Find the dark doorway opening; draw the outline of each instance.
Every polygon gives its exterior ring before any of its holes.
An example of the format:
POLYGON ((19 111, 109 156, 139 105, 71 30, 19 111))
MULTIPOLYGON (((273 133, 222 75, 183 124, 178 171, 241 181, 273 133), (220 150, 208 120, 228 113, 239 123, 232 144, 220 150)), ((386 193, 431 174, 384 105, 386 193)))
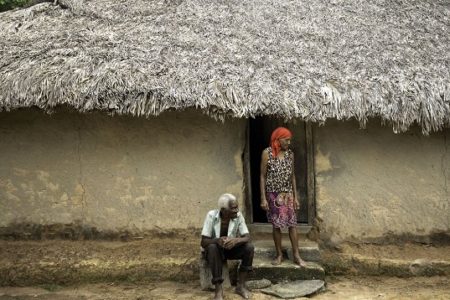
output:
POLYGON ((309 140, 307 124, 302 121, 292 122, 286 123, 279 119, 266 117, 258 117, 249 120, 249 150, 250 180, 249 199, 251 199, 251 203, 252 219, 253 223, 267 223, 266 213, 260 207, 260 163, 262 151, 269 146, 270 136, 273 130, 279 126, 283 126, 289 129, 293 134, 293 138, 291 144, 291 148, 294 152, 295 156, 295 170, 297 190, 301 207, 297 217, 300 224, 309 224, 312 218, 311 211, 311 194, 307 194, 313 192, 309 186, 311 181, 308 175, 309 169, 308 160, 309 140))

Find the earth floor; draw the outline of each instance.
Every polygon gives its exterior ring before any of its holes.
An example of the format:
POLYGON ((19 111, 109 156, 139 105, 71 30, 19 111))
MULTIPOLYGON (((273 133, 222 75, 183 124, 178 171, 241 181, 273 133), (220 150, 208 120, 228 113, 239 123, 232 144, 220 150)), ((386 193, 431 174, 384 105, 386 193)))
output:
MULTIPOLYGON (((166 281, 141 284, 121 283, 82 284, 84 285, 62 287, 57 285, 47 285, 31 287, 0 287, 0 300, 29 300, 33 299, 42 300, 71 300, 130 299, 136 300, 159 299, 212 299, 212 293, 207 291, 201 291, 198 283, 190 282, 184 283, 166 281)), ((312 297, 312 299, 322 300, 343 299, 450 299, 450 277, 429 277, 398 278, 394 277, 369 277, 333 277, 327 278, 327 290, 312 297)), ((234 294, 232 289, 227 289, 225 293, 225 300, 238 300, 242 298, 234 294)), ((256 300, 277 299, 255 291, 252 298, 256 300)))
MULTIPOLYGON (((199 244, 198 237, 192 234, 183 236, 155 237, 126 242, 72 241, 51 240, 43 241, 0 241, 0 282, 4 285, 0 289, 0 300, 12 299, 66 300, 135 299, 212 299, 212 293, 200 290, 197 271, 195 267, 198 259, 199 244), (131 269, 130 274, 142 274, 147 280, 137 280, 124 271, 131 269), (90 277, 80 278, 79 269, 87 268, 90 277), (111 265, 121 272, 114 277, 111 273, 111 265), (146 267, 140 273, 140 266, 146 267)), ((330 276, 326 278, 327 288, 325 292, 315 295, 313 299, 323 300, 334 299, 450 299, 450 277, 441 276, 400 278, 392 276, 366 276, 349 273, 341 276, 330 276)), ((339 253, 326 250, 321 254, 325 260, 333 260, 335 255, 363 255, 374 258, 401 259, 405 261, 424 259, 448 262, 450 258, 450 245, 439 246, 416 244, 390 245, 364 245, 345 244, 339 253)), ((276 298, 255 291, 252 299, 274 299, 276 298)), ((225 299, 232 300, 242 299, 231 290, 227 290, 225 299)))

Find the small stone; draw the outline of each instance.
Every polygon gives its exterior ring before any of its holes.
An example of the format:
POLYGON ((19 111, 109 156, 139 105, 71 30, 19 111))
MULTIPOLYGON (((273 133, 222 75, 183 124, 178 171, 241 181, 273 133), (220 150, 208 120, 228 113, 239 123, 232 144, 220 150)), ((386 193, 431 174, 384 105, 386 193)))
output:
MULTIPOLYGON (((202 257, 201 256, 199 262, 200 284, 202 289, 205 290, 214 290, 214 286, 211 282, 212 276, 210 268, 207 261, 202 257)), ((224 281, 222 284, 223 288, 227 288, 231 287, 230 277, 228 265, 228 262, 223 265, 222 274, 224 281)))
POLYGON ((425 259, 416 259, 409 265, 409 269, 412 274, 416 276, 427 276, 428 273, 432 273, 431 271, 432 269, 431 262, 425 259))
POLYGON ((300 280, 286 283, 282 283, 274 285, 268 288, 262 289, 261 292, 281 298, 285 299, 289 299, 301 297, 313 294, 323 289, 324 287, 324 281, 320 280, 300 280))
POLYGON ((248 281, 247 280, 246 285, 250 290, 261 289, 266 288, 271 286, 271 281, 267 279, 262 279, 260 280, 254 280, 248 281))

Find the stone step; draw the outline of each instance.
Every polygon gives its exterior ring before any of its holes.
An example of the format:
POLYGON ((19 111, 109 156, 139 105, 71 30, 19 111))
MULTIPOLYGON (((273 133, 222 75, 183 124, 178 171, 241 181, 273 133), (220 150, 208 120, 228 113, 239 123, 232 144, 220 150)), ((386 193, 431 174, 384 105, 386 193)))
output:
MULTIPOLYGON (((263 232, 255 233, 251 232, 251 237, 253 241, 258 240, 272 240, 273 238, 272 233, 263 232)), ((306 234, 304 234, 298 233, 298 237, 299 241, 303 240, 308 241, 310 241, 309 240, 306 234)), ((283 240, 289 241, 289 236, 288 232, 283 232, 282 230, 282 236, 283 240)))
MULTIPOLYGON (((307 240, 300 240, 299 243, 299 252, 302 259, 306 261, 316 262, 320 262, 321 258, 320 251, 317 243, 307 240)), ((275 247, 274 246, 274 241, 265 239, 263 240, 257 240, 252 242, 255 247, 255 257, 259 256, 269 258, 274 258, 276 255, 275 247)), ((293 260, 292 249, 290 245, 290 241, 287 239, 283 239, 282 243, 283 247, 282 249, 284 258, 286 259, 293 260)))
MULTIPOLYGON (((272 259, 267 257, 255 257, 253 263, 253 271, 249 275, 249 280, 257 280, 266 279, 274 283, 278 283, 287 281, 304 280, 310 280, 317 279, 324 280, 325 276, 325 272, 322 266, 314 262, 307 262, 305 267, 302 267, 295 264, 290 260, 285 260, 279 265, 275 266, 271 264, 272 259)), ((237 261, 228 261, 233 263, 228 265, 230 281, 234 286, 237 281, 237 276, 239 263, 234 263, 237 261)))
POLYGON ((254 271, 250 274, 249 278, 254 280, 261 279, 267 279, 274 283, 286 281, 303 280, 319 279, 323 280, 325 277, 325 272, 323 268, 318 264, 314 262, 307 262, 306 267, 302 267, 295 264, 290 260, 285 260, 279 265, 275 266, 271 264, 272 259, 265 257, 255 257, 253 264, 254 271))
MULTIPOLYGON (((251 224, 248 224, 248 227, 251 234, 253 236, 256 234, 260 234, 264 233, 271 234, 272 232, 272 225, 268 223, 255 223, 251 224)), ((299 224, 297 227, 297 233, 301 235, 305 235, 311 230, 312 226, 303 224, 299 224)), ((282 229, 282 232, 287 232, 287 229, 282 229)))

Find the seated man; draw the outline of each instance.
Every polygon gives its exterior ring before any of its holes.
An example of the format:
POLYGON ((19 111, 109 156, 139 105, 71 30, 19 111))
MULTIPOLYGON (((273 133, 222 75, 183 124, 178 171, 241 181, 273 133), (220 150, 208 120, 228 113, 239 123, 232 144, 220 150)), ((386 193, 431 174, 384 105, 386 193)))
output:
POLYGON ((206 258, 211 269, 212 277, 212 284, 215 285, 215 299, 223 299, 222 279, 222 270, 223 262, 227 259, 241 259, 238 282, 236 289, 236 293, 247 299, 251 296, 245 285, 245 282, 247 277, 247 273, 252 270, 252 265, 254 252, 254 248, 250 241, 249 232, 245 222, 244 218, 238 209, 238 203, 235 196, 231 194, 223 194, 218 201, 218 205, 219 209, 209 211, 206 217, 203 227, 201 245, 206 250, 206 258))

